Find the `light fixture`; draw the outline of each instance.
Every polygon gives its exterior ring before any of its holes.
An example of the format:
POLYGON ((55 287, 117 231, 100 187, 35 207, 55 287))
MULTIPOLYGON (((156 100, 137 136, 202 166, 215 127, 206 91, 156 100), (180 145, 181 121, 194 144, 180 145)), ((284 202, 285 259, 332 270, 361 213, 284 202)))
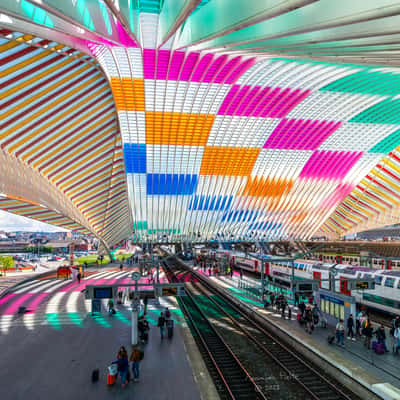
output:
POLYGON ((6 36, 7 39, 12 39, 13 37, 13 35, 11 34, 9 34, 7 35, 6 36))
POLYGON ((46 50, 48 47, 48 45, 46 44, 43 46, 46 50))

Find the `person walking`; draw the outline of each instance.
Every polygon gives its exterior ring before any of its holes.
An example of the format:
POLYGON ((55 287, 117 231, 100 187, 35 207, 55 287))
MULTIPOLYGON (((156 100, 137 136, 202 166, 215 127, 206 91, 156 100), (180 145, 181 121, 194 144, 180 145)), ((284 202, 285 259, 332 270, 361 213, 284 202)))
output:
POLYGON ((166 320, 165 319, 164 314, 165 313, 161 312, 160 317, 158 319, 158 323, 157 325, 160 329, 160 333, 161 339, 164 339, 165 328, 165 324, 166 320))
POLYGON ((241 268, 240 270, 240 277, 241 281, 243 277, 243 272, 241 268))
POLYGON ((144 356, 144 352, 137 347, 139 346, 134 346, 132 350, 132 352, 130 356, 129 361, 132 362, 132 372, 134 381, 138 381, 139 380, 140 372, 140 362, 143 360, 144 356))
POLYGON ((340 319, 336 326, 335 332, 336 336, 336 340, 338 345, 344 346, 344 339, 345 329, 343 321, 343 319, 340 319))
POLYGON ((81 274, 79 271, 77 275, 78 284, 80 284, 81 278, 81 274))
POLYGON ((114 314, 114 302, 112 298, 110 298, 107 304, 108 306, 108 311, 110 315, 114 314))
POLYGON ((121 261, 120 266, 120 271, 124 270, 123 269, 123 264, 121 261))
POLYGON ((386 344, 386 336, 385 329, 383 325, 382 325, 374 332, 376 336, 378 344, 382 344, 385 352, 389 352, 388 351, 386 344))
POLYGON ((399 353, 400 345, 400 326, 395 329, 394 333, 393 337, 394 335, 395 342, 394 351, 396 355, 399 353))
POLYGON ((165 309, 165 319, 167 320, 171 318, 171 314, 169 309, 168 308, 167 306, 165 309))
POLYGON ((121 378, 121 385, 123 388, 126 386, 129 369, 129 365, 128 356, 126 349, 122 345, 117 355, 117 360, 112 363, 113 364, 117 364, 118 368, 118 371, 121 378))
POLYGON ((310 306, 307 306, 305 313, 306 331, 307 332, 310 334, 312 334, 313 326, 313 317, 312 312, 310 306))
POLYGON ((234 268, 230 267, 230 277, 233 278, 233 269, 234 268))
POLYGON ((347 328, 347 339, 355 341, 355 337, 353 329, 354 325, 354 321, 353 316, 354 315, 350 314, 347 320, 347 324, 346 322, 347 328))
POLYGON ((368 348, 369 350, 371 347, 371 339, 373 334, 373 330, 372 325, 368 317, 364 322, 363 324, 362 333, 363 333, 365 337, 364 346, 368 348))

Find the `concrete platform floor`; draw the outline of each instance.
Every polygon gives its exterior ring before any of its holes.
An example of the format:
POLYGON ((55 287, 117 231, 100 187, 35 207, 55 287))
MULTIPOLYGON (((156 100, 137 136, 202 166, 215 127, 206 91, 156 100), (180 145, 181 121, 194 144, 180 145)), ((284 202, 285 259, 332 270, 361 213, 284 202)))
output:
MULTIPOLYGON (((172 310, 173 316, 177 322, 173 340, 160 340, 159 331, 156 326, 151 326, 149 343, 144 347, 145 356, 142 362, 140 381, 128 384, 126 388, 122 388, 119 381, 112 387, 107 387, 106 382, 107 366, 114 360, 119 347, 123 344, 130 351, 130 311, 123 306, 114 317, 104 315, 92 318, 78 301, 78 309, 74 316, 62 315, 52 324, 48 321, 42 324, 40 318, 35 319, 36 323, 28 325, 16 322, 10 325, 6 333, 1 334, 0 339, 1 356, 0 360, 0 398, 6 400, 92 399, 99 400, 116 398, 120 399, 167 400, 186 399, 195 400, 200 399, 199 389, 194 379, 189 361, 183 344, 182 329, 187 329, 182 322, 179 309, 172 310), (91 373, 94 368, 100 368, 100 380, 96 383, 91 383, 91 373), (62 323, 64 319, 78 317, 77 323, 62 323)), ((149 323, 154 324, 160 312, 160 307, 149 301, 149 323)))

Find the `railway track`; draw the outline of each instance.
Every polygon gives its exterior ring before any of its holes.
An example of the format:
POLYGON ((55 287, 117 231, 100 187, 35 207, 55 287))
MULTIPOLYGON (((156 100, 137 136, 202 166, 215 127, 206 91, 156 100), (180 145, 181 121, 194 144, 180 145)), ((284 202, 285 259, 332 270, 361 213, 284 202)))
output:
MULTIPOLYGON (((189 315, 196 309, 196 313, 201 314, 202 318, 199 323, 205 325, 207 320, 207 325, 222 342, 222 338, 211 324, 192 293, 200 293, 206 300, 208 304, 202 306, 210 312, 212 308, 221 315, 224 320, 229 320, 234 330, 239 334, 246 337, 264 355, 265 359, 277 366, 283 371, 284 377, 289 380, 291 386, 295 385, 304 395, 296 398, 328 400, 337 400, 341 399, 352 400, 358 400, 359 397, 351 393, 338 382, 330 377, 326 376, 320 372, 312 365, 299 356, 294 349, 290 348, 245 315, 241 310, 226 299, 201 277, 195 277, 188 286, 189 297, 182 301, 185 313, 189 315)), ((246 382, 251 381, 256 386, 249 373, 244 368, 241 362, 233 352, 234 348, 230 348, 228 344, 224 343, 230 355, 234 357, 244 370, 247 377, 246 382)), ((219 360, 214 358, 215 364, 213 368, 223 375, 229 374, 229 370, 223 370, 218 365, 219 360)), ((249 399, 264 398, 271 398, 265 392, 261 398, 251 394, 245 395, 250 397, 232 397, 249 399)), ((193 272, 178 268, 178 273, 184 276, 186 280, 190 273, 193 278, 193 272)), ((176 278, 170 267, 167 267, 167 276, 176 278)), ((208 352, 214 355, 214 349, 208 347, 208 352)), ((259 391, 254 392, 259 396, 262 390, 258 387, 259 391)), ((218 349, 215 354, 224 355, 218 349)), ((217 390, 222 382, 217 382, 217 390)), ((230 382, 225 379, 225 383, 229 386, 230 382)), ((208 345, 204 339, 203 347, 208 345)), ((215 377, 215 371, 211 376, 215 377)), ((225 365, 223 360, 221 365, 225 365)), ((235 382, 234 387, 238 387, 235 382)))

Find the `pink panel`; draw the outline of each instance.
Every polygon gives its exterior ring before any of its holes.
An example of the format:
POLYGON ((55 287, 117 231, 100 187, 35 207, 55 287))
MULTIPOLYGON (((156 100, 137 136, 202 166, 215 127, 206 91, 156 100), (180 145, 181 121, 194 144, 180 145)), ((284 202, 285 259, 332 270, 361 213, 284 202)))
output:
POLYGON ((283 119, 278 125, 269 137, 263 147, 265 148, 307 150, 316 150, 341 124, 341 122, 327 121, 295 120, 283 119))
POLYGON ((273 99, 277 96, 278 96, 281 90, 282 89, 276 88, 274 88, 274 89, 268 92, 267 96, 264 97, 259 106, 258 106, 256 111, 258 116, 264 117, 269 116, 269 113, 272 107, 271 106, 273 103, 273 99))
POLYGON ((226 61, 228 57, 227 55, 222 55, 224 56, 220 56, 216 59, 214 61, 208 69, 206 74, 202 80, 202 82, 206 82, 208 83, 213 82, 218 72, 222 66, 226 61))
POLYGON ((49 293, 40 293, 34 298, 32 302, 27 305, 28 311, 28 313, 35 313, 39 307, 43 302, 45 298, 49 296, 49 293))
POLYGON ((241 57, 240 56, 232 59, 224 65, 224 66, 217 76, 214 81, 216 83, 223 83, 226 77, 227 77, 240 61, 241 57))
POLYGON ((354 189, 355 185, 353 184, 339 184, 333 193, 328 196, 327 197, 323 202, 322 206, 328 209, 335 207, 354 189))
POLYGON ((332 179, 342 180, 346 175, 354 164, 359 160, 362 155, 360 152, 348 152, 326 151, 315 151, 307 162, 300 173, 300 177, 308 178, 325 179, 331 180, 332 179))
POLYGON ((144 49, 143 52, 143 59, 144 75, 144 79, 155 79, 155 68, 156 50, 152 49, 144 49))
POLYGON ((251 87, 246 85, 241 88, 237 94, 233 99, 226 113, 228 115, 241 115, 238 111, 238 106, 239 104, 242 100, 245 95, 249 92, 250 88, 251 87))
POLYGON ((255 116, 253 117, 259 116, 262 110, 263 106, 263 101, 266 97, 270 91, 271 89, 270 87, 266 87, 261 90, 261 91, 255 98, 251 103, 249 108, 253 110, 253 112, 251 112, 251 116, 255 116))
POLYGON ((156 78, 159 79, 165 80, 167 77, 169 62, 170 55, 170 51, 168 50, 159 50, 158 52, 157 65, 157 73, 156 78))
POLYGON ((185 81, 189 81, 195 66, 199 58, 200 54, 196 52, 191 52, 187 57, 184 64, 180 78, 180 80, 185 81))
POLYGON ((17 313, 20 306, 25 306, 28 301, 34 296, 34 293, 27 293, 20 295, 16 300, 11 303, 8 307, 2 314, 7 315, 11 315, 17 313))
POLYGON ((178 80, 182 64, 185 54, 184 52, 180 51, 174 51, 171 61, 168 77, 169 80, 178 80))
POLYGON ((261 88, 259 86, 255 86, 246 96, 241 103, 237 111, 237 115, 239 115, 250 116, 251 114, 254 110, 254 108, 250 106, 254 101, 261 88))
POLYGON ((192 76, 191 81, 196 82, 201 82, 203 76, 205 71, 212 60, 214 55, 210 53, 206 53, 200 60, 192 76))
POLYGON ((240 86, 241 85, 234 85, 228 93, 220 107, 219 112, 218 110, 218 115, 224 115, 232 100, 236 95, 239 90, 240 86))
POLYGON ((129 35, 128 35, 123 27, 119 22, 117 19, 115 21, 118 33, 119 38, 121 43, 127 47, 139 47, 137 43, 133 41, 129 35))
POLYGON ((229 76, 224 83, 228 84, 232 84, 236 82, 249 68, 255 64, 255 58, 251 58, 240 64, 229 76))

